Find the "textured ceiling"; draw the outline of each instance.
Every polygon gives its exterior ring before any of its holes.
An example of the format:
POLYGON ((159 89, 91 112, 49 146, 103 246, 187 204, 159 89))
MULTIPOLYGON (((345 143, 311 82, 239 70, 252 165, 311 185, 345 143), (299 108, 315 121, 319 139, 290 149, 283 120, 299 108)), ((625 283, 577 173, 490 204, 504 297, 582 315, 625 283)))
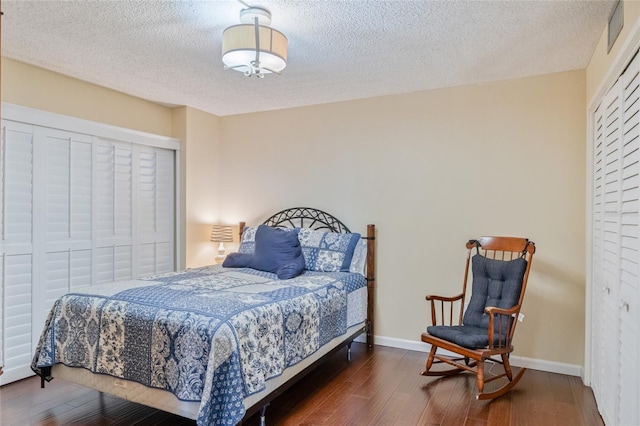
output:
POLYGON ((278 0, 244 1, 271 9, 273 17, 271 26, 283 32, 289 39, 288 65, 282 75, 267 75, 264 79, 248 78, 236 71, 224 70, 221 60, 221 34, 226 27, 239 23, 239 11, 244 7, 239 1, 188 1, 2 0, 2 55, 142 98, 170 105, 187 105, 219 116, 316 104, 515 78, 585 68, 606 25, 615 0, 595 1, 472 1, 278 0))

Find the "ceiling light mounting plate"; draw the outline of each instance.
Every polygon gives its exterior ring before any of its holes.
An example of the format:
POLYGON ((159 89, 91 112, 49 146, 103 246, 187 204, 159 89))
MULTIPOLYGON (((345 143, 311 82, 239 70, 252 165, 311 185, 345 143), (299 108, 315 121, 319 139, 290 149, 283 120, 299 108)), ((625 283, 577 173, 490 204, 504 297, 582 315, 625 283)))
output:
POLYGON ((261 7, 253 7, 253 6, 248 8, 240 10, 240 21, 245 24, 254 24, 256 17, 258 20, 258 24, 264 26, 269 26, 271 23, 271 14, 269 10, 265 8, 261 7))

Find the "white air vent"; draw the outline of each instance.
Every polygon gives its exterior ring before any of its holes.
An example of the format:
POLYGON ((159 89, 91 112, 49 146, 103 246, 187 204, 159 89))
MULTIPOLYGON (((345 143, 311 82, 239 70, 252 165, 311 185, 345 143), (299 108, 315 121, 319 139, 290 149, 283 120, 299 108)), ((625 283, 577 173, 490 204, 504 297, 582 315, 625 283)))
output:
POLYGON ((610 16, 608 23, 608 44, 607 53, 609 53, 611 49, 623 27, 624 22, 623 5, 622 0, 618 0, 610 16))

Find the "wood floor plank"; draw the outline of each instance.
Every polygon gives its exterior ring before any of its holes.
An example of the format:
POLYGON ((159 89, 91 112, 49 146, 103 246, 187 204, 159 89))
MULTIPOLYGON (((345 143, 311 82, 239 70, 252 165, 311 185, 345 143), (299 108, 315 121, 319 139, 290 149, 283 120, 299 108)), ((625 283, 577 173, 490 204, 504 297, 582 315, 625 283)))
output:
POLYGON ((322 424, 332 425, 331 420, 336 412, 348 412, 349 408, 346 404, 347 396, 358 396, 353 393, 359 386, 351 382, 343 382, 342 384, 318 405, 315 411, 310 413, 305 420, 313 420, 319 417, 323 418, 322 424))
POLYGON ((428 383, 436 379, 432 377, 427 377, 416 373, 422 371, 427 354, 417 353, 418 355, 408 374, 395 391, 400 392, 408 395, 406 402, 394 424, 399 426, 404 425, 409 426, 418 424, 420 418, 428 402, 428 396, 423 392, 418 391, 428 383))
POLYGON ((515 408, 512 411, 511 424, 521 426, 535 425, 536 415, 534 408, 535 403, 534 398, 531 398, 531 394, 538 394, 546 391, 545 389, 536 387, 536 383, 533 379, 533 370, 527 370, 516 387, 510 392, 510 398, 512 403, 515 408))
POLYGON ((445 419, 445 415, 450 401, 456 388, 456 384, 460 381, 460 377, 454 377, 447 378, 439 378, 431 382, 425 387, 430 398, 426 408, 421 417, 421 424, 428 420, 429 424, 434 424, 430 422, 437 424, 441 424, 445 419))
POLYGON ((388 371, 386 376, 381 376, 380 382, 376 391, 370 398, 370 403, 371 407, 375 407, 379 413, 374 413, 372 409, 364 416, 370 423, 379 424, 376 419, 385 418, 395 421, 400 417, 401 411, 410 399, 413 389, 407 387, 407 383, 413 382, 417 386, 415 364, 416 362, 415 357, 405 357, 402 358, 402 364, 397 368, 388 371))
POLYGON ((510 423, 511 413, 513 406, 511 398, 511 395, 504 395, 503 397, 490 401, 473 401, 476 403, 485 403, 488 408, 488 416, 486 420, 487 424, 501 425, 510 423))
MULTIPOLYGON (((370 406, 371 401, 356 395, 347 395, 343 398, 339 409, 333 411, 332 415, 327 418, 324 424, 326 425, 347 424, 356 426, 357 425, 365 425, 369 423, 359 414, 364 411, 368 411, 370 406)), ((314 417, 314 413, 311 413, 309 417, 314 417)))
POLYGON ((571 386, 572 393, 577 410, 580 416, 581 424, 585 424, 603 426, 604 423, 597 409, 592 389, 589 387, 585 386, 580 378, 572 376, 567 376, 571 386))
MULTIPOLYGON (((492 401, 477 401, 475 376, 466 373, 446 378, 424 377, 419 374, 424 368, 426 353, 379 346, 369 351, 364 344, 354 343, 352 347, 352 361, 346 361, 346 349, 337 352, 318 368, 272 401, 266 412, 267 426, 364 425, 386 426, 443 425, 487 426, 494 425, 517 426, 549 426, 558 425, 603 426, 591 389, 583 385, 580 378, 533 370, 528 370, 513 390, 502 397, 492 401)), ((41 390, 36 377, 0 387, 0 422, 1 426, 48 425, 169 426, 195 426, 194 421, 107 395, 57 379, 41 390)), ((259 412, 244 421, 243 425, 256 426, 260 425, 259 412)), ((490 382, 489 387, 498 385, 490 382)))
POLYGON ((372 424, 381 425, 390 425, 395 424, 400 417, 402 411, 410 397, 408 394, 400 392, 393 392, 388 401, 377 416, 373 420, 372 424))
POLYGON ((473 400, 470 397, 470 390, 469 381, 465 379, 470 375, 465 375, 463 376, 455 377, 454 379, 455 386, 451 394, 441 425, 446 426, 455 426, 464 424, 468 414, 470 405, 473 400))
POLYGON ((360 396, 366 401, 366 405, 356 412, 352 412, 347 421, 353 424, 360 424, 365 425, 372 424, 376 424, 374 420, 382 413, 393 394, 394 390, 402 380, 404 376, 400 374, 388 374, 376 384, 374 388, 370 388, 371 392, 367 396, 363 396, 359 393, 355 394, 360 396))

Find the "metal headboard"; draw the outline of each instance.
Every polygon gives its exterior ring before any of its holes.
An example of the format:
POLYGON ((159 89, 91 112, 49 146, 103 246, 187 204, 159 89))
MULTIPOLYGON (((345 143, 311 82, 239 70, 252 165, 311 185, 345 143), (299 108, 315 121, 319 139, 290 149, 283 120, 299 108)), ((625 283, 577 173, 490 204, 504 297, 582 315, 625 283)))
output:
MULTIPOLYGON (((263 224, 274 227, 301 227, 332 232, 347 233, 351 232, 347 226, 332 215, 318 209, 306 207, 295 207, 283 210, 273 215, 264 221, 263 224)), ((374 299, 376 275, 375 272, 375 225, 369 224, 367 227, 367 232, 366 237, 362 236, 361 238, 367 241, 366 277, 367 283, 367 320, 365 329, 367 337, 367 344, 370 349, 374 344, 374 299)), ((239 241, 242 241, 242 234, 245 227, 245 222, 239 222, 239 241)))
POLYGON ((327 230, 331 232, 348 233, 352 232, 342 222, 330 214, 314 208, 304 207, 296 207, 283 210, 273 215, 264 221, 264 224, 274 227, 294 227, 309 228, 319 230, 327 230))

